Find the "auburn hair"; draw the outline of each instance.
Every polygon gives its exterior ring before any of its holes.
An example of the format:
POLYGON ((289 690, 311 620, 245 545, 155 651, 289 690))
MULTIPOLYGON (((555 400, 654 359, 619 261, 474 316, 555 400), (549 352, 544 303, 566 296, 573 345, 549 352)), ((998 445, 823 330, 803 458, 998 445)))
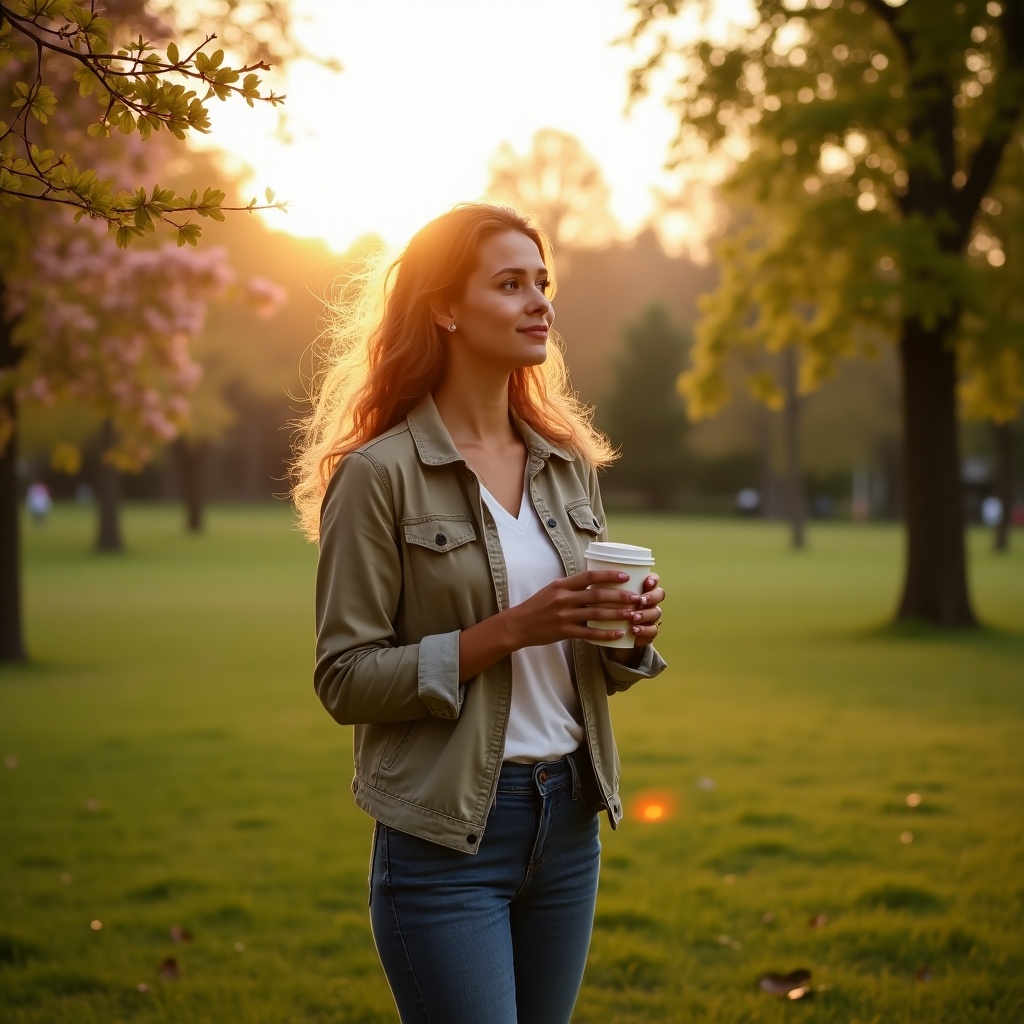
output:
MULTIPOLYGON (((339 300, 328 305, 326 367, 311 378, 311 413, 300 422, 294 444, 292 496, 303 532, 314 542, 319 536, 320 502, 335 468, 343 456, 402 421, 422 397, 438 388, 446 368, 448 333, 436 324, 433 310, 446 298, 459 298, 477 264, 479 248, 487 238, 511 230, 521 232, 536 244, 554 285, 554 270, 550 244, 545 233, 515 209, 483 203, 463 203, 425 225, 389 265, 381 259, 348 282, 339 300)), ((515 369, 509 380, 509 404, 519 417, 552 443, 566 447, 596 467, 604 466, 616 456, 608 440, 591 424, 591 411, 571 392, 557 335, 543 364, 515 369)))

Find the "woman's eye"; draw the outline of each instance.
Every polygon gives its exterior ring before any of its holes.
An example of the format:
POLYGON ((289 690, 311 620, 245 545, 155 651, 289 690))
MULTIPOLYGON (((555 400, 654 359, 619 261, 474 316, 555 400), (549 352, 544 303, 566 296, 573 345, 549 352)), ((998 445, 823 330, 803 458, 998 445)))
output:
POLYGON ((518 290, 519 284, 517 280, 512 279, 503 283, 502 287, 509 290, 518 290))
POLYGON ((550 288, 550 282, 545 279, 537 282, 537 287, 541 292, 546 293, 550 288))

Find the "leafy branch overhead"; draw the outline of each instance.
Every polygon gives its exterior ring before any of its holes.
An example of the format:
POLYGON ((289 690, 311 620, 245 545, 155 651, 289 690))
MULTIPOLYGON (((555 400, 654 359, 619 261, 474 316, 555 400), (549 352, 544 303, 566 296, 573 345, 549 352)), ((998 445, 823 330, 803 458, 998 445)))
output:
POLYGON ((208 101, 238 95, 251 107, 258 101, 278 106, 285 98, 265 89, 258 73, 270 69, 264 60, 237 68, 226 65, 224 50, 207 51, 216 38, 212 33, 186 55, 172 41, 162 53, 142 36, 111 51, 109 21, 98 15, 91 0, 16 0, 0 4, 0 70, 17 61, 23 78, 14 82, 11 123, 0 119, 0 194, 5 202, 31 200, 62 204, 75 209, 75 221, 88 217, 106 222, 122 249, 137 237, 153 232, 158 221, 176 233, 177 245, 196 244, 202 230, 193 217, 223 220, 224 212, 285 207, 268 188, 264 205, 253 199, 244 207, 223 207, 225 193, 213 187, 186 195, 155 185, 151 190, 115 191, 114 181, 93 167, 80 167, 71 153, 38 146, 32 130, 60 116, 59 94, 47 83, 48 61, 58 60, 73 65, 79 96, 96 98, 97 118, 85 128, 88 138, 103 139, 115 131, 147 140, 162 128, 181 141, 191 132, 210 132, 208 101))

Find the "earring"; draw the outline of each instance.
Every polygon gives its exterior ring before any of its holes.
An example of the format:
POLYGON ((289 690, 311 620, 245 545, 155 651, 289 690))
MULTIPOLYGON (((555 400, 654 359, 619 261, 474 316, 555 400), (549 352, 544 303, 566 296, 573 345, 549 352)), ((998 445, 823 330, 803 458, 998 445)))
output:
POLYGON ((457 328, 455 323, 451 323, 448 328, 449 332, 455 332, 457 328))

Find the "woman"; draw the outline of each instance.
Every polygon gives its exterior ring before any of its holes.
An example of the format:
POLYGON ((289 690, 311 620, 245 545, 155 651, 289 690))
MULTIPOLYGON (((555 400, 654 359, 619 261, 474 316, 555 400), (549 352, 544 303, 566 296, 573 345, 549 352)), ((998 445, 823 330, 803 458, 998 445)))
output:
POLYGON ((598 809, 616 825, 622 815, 607 696, 665 667, 653 648, 665 593, 652 573, 639 595, 611 588, 628 577, 613 571, 583 571, 585 547, 606 534, 596 472, 613 454, 567 391, 561 355, 550 346, 552 267, 546 238, 517 212, 484 204, 465 204, 425 226, 388 270, 383 288, 362 287, 359 310, 340 326, 341 344, 303 436, 295 498, 307 532, 318 541, 316 691, 337 722, 355 725, 355 802, 376 819, 370 875, 370 913, 374 938, 403 1022, 542 1024, 568 1021, 580 986, 591 933, 599 865, 598 809), (587 621, 626 620, 636 643, 632 651, 587 643, 624 633, 588 627, 587 621))

